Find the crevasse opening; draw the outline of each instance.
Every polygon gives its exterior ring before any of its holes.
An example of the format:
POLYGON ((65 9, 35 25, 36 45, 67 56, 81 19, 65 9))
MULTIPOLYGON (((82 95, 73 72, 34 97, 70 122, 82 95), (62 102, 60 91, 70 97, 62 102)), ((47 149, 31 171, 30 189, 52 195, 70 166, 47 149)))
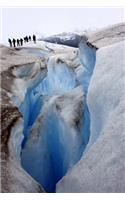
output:
MULTIPOLYGON (((24 101, 19 109, 23 115, 24 121, 24 140, 22 146, 21 160, 23 168, 36 180, 43 186, 46 192, 55 192, 56 183, 67 173, 69 169, 73 167, 80 159, 88 143, 90 134, 90 119, 88 107, 86 101, 87 92, 89 84, 93 71, 96 59, 96 50, 88 45, 83 40, 80 44, 80 58, 81 62, 80 71, 78 69, 74 72, 66 63, 54 57, 50 57, 47 68, 48 71, 46 76, 44 76, 38 79, 35 84, 30 87, 27 91, 24 101), (65 112, 69 113, 71 109, 75 108, 75 103, 70 109, 70 105, 75 97, 71 98, 67 95, 71 93, 78 95, 75 90, 80 84, 83 89, 85 98, 83 102, 78 100, 80 107, 82 104, 82 110, 78 117, 74 119, 70 122, 65 116, 65 112), (73 120, 74 124, 71 124, 73 120)), ((78 92, 80 91, 78 88, 78 92)))

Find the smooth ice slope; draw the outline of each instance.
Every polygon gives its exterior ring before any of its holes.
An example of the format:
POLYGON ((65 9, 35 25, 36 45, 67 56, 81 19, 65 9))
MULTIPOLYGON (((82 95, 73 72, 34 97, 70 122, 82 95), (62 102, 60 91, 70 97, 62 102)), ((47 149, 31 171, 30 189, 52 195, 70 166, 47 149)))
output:
POLYGON ((91 121, 90 128, 90 138, 86 153, 70 172, 65 176, 63 178, 57 185, 56 192, 125 192, 125 161, 124 163, 125 154, 125 107, 124 93, 125 79, 125 70, 124 66, 125 62, 124 52, 125 48, 125 43, 121 42, 114 45, 110 46, 100 49, 97 53, 97 60, 93 75, 91 80, 87 97, 88 109, 89 107, 91 121))

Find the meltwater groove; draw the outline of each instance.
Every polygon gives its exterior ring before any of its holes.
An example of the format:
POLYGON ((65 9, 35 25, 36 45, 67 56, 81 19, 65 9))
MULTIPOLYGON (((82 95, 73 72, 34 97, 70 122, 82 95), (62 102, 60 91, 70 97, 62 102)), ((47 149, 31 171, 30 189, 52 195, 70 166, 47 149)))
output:
POLYGON ((90 115, 87 102, 87 97, 88 89, 93 72, 95 66, 96 60, 96 55, 97 47, 94 46, 85 40, 85 38, 83 38, 80 43, 79 46, 79 50, 80 54, 79 55, 82 66, 82 69, 80 65, 80 72, 79 74, 79 69, 77 69, 77 77, 80 83, 83 87, 83 88, 85 95, 85 104, 83 114, 84 112, 83 123, 83 130, 82 128, 83 134, 84 148, 83 155, 85 152, 85 150, 87 145, 89 141, 90 133, 90 115))
POLYGON ((90 129, 90 120, 86 97, 89 84, 94 68, 96 57, 96 48, 92 47, 85 41, 81 41, 80 48, 81 71, 77 70, 76 71, 59 58, 54 56, 50 56, 47 67, 47 75, 36 81, 37 83, 28 89, 23 103, 20 107, 20 111, 22 112, 25 123, 24 124, 24 141, 22 147, 21 159, 23 168, 36 180, 43 186, 46 192, 55 192, 56 183, 79 161, 89 141, 90 129))
POLYGON ((45 72, 43 72, 43 74, 42 72, 33 83, 27 90, 24 101, 23 102, 19 107, 19 111, 22 113, 24 121, 24 128, 23 132, 24 136, 24 139, 22 143, 22 145, 23 147, 27 139, 28 130, 28 126, 29 127, 33 124, 39 113, 43 103, 43 99, 41 93, 39 92, 35 93, 35 89, 43 79, 45 76, 45 72))

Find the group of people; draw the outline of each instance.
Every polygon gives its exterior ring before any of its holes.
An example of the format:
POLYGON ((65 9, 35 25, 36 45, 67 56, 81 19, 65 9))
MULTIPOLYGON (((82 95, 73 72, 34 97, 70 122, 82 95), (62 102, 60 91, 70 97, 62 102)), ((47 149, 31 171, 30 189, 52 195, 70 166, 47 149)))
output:
POLYGON ((10 47, 17 47, 15 46, 19 47, 17 46, 23 46, 23 43, 26 43, 32 40, 33 40, 35 44, 36 42, 36 37, 34 34, 31 38, 31 36, 26 36, 22 39, 23 38, 17 39, 14 38, 12 39, 9 38, 8 40, 10 47))

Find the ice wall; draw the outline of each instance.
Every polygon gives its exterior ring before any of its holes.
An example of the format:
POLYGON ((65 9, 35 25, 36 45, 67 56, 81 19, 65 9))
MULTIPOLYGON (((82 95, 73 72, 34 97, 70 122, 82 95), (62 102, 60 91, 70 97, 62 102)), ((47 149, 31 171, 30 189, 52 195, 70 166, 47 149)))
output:
POLYGON ((90 117, 91 121, 90 126, 90 139, 86 151, 84 155, 81 159, 67 175, 63 177, 61 181, 57 185, 56 191, 65 193, 74 192, 78 193, 85 192, 91 193, 110 192, 125 192, 125 164, 124 160, 125 150, 125 111, 124 89, 125 81, 125 70, 124 66, 125 60, 124 52, 125 48, 125 43, 121 42, 114 45, 108 46, 99 50, 97 53, 97 60, 93 75, 89 86, 87 98, 87 102, 90 113, 90 117))
POLYGON ((79 55, 81 63, 81 64, 76 70, 76 74, 78 82, 82 85, 85 96, 85 105, 83 109, 83 118, 82 129, 83 135, 84 147, 84 151, 88 143, 90 135, 90 115, 87 101, 86 97, 87 98, 88 89, 89 85, 93 72, 96 60, 96 47, 95 47, 91 45, 83 38, 80 43, 79 46, 79 55))
POLYGON ((79 51, 80 59, 82 66, 79 66, 77 70, 78 74, 77 76, 80 83, 83 87, 85 93, 87 93, 88 88, 90 80, 92 75, 96 60, 96 48, 93 46, 89 46, 89 42, 88 44, 84 39, 80 42, 79 47, 79 51))
POLYGON ((69 91, 75 87, 76 85, 77 84, 75 75, 72 68, 71 68, 64 62, 60 59, 53 56, 54 57, 50 57, 49 60, 47 67, 48 72, 46 78, 40 83, 36 89, 36 91, 37 91, 41 90, 44 95, 51 95, 49 96, 56 94, 63 94, 65 92, 69 91))

